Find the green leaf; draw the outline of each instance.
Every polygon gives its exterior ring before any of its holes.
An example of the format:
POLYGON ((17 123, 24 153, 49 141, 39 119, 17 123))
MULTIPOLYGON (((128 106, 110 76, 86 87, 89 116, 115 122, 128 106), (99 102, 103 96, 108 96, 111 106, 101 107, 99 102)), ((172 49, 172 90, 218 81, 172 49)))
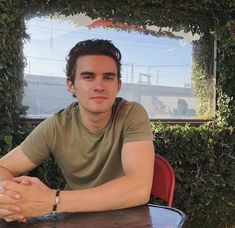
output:
POLYGON ((4 140, 6 144, 11 145, 12 143, 12 139, 13 139, 11 135, 6 135, 5 137, 4 135, 4 140))

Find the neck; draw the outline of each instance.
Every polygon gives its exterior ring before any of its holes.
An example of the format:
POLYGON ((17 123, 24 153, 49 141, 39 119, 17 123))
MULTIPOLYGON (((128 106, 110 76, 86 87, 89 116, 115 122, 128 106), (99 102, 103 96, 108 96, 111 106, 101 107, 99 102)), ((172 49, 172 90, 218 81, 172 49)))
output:
POLYGON ((81 107, 80 109, 80 113, 82 124, 87 128, 90 133, 95 134, 99 132, 101 130, 105 128, 108 124, 112 114, 112 110, 108 111, 110 112, 100 113, 88 113, 84 110, 81 107))

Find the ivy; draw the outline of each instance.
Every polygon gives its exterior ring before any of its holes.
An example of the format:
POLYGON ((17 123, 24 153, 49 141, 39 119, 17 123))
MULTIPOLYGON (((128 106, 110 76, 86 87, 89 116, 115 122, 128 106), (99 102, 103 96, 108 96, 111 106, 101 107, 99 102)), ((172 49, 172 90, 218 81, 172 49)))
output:
POLYGON ((11 147, 10 138, 18 126, 20 115, 24 115, 24 108, 22 105, 23 88, 24 82, 23 78, 24 60, 22 48, 23 48, 23 41, 27 36, 25 30, 24 18, 24 14, 19 6, 18 1, 11 1, 1 0, 0 3, 1 10, 0 17, 0 44, 1 42, 0 51, 0 94, 1 98, 0 107, 0 146, 2 153, 6 153, 11 147))
MULTIPOLYGON (((175 169, 177 180, 175 206, 185 211, 189 216, 189 221, 192 226, 200 227, 209 222, 215 227, 224 227, 234 224, 234 208, 232 196, 234 192, 234 149, 235 103, 235 70, 234 66, 235 58, 235 37, 234 33, 235 23, 233 16, 235 7, 234 0, 223 1, 219 0, 134 0, 115 1, 101 0, 46 0, 0 0, 0 123, 0 155, 5 154, 15 145, 21 142, 30 131, 31 127, 19 124, 20 117, 25 114, 25 108, 22 104, 23 88, 24 84, 23 75, 24 64, 23 43, 28 37, 25 31, 25 20, 36 16, 51 15, 58 13, 66 16, 80 13, 84 13, 92 18, 113 19, 114 23, 125 23, 145 27, 149 25, 155 25, 159 27, 168 27, 174 31, 184 30, 186 32, 190 31, 194 34, 202 35, 202 40, 195 44, 195 60, 194 65, 196 88, 201 104, 201 109, 197 112, 202 112, 208 104, 206 100, 212 93, 205 88, 210 88, 210 83, 202 87, 203 82, 210 82, 211 76, 208 60, 211 53, 205 49, 211 41, 210 32, 216 34, 218 47, 217 54, 217 83, 218 109, 216 117, 217 124, 210 123, 197 128, 186 126, 182 127, 174 126, 152 125, 156 140, 155 146, 158 151, 169 159, 175 169)), ((53 172, 55 176, 55 183, 58 183, 58 169, 53 172)), ((48 173, 45 168, 40 174, 48 173)))
POLYGON ((214 39, 210 33, 205 33, 200 40, 193 42, 193 51, 192 74, 192 79, 194 83, 194 93, 197 98, 198 107, 197 114, 203 118, 207 117, 211 119, 214 115, 213 114, 214 108, 214 104, 215 96, 214 98, 215 79, 213 73, 213 58, 214 60, 213 51, 213 45, 214 39))
POLYGON ((229 125, 235 126, 235 120, 234 122, 235 116, 235 69, 234 65, 235 59, 235 35, 234 31, 235 25, 235 20, 229 20, 222 26, 217 26, 217 31, 219 39, 218 40, 218 75, 217 88, 219 97, 218 102, 218 118, 223 119, 229 125))
POLYGON ((188 216, 188 227, 230 227, 231 224, 235 224, 234 214, 235 212, 234 197, 235 175, 235 158, 234 153, 235 135, 234 128, 225 126, 219 122, 210 122, 199 127, 179 126, 164 125, 160 123, 154 123, 152 127, 155 138, 155 150, 169 160, 174 170, 176 178, 176 184, 174 202, 173 207, 179 208, 185 212, 188 216))

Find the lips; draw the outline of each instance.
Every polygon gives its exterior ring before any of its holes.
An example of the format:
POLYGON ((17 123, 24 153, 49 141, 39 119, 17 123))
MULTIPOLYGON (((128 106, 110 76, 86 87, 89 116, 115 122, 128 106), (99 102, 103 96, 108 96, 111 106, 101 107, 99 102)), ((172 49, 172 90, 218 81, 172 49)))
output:
POLYGON ((97 100, 108 99, 108 97, 104 96, 94 96, 96 97, 91 97, 92 100, 97 100))
POLYGON ((96 103, 102 103, 108 100, 108 97, 104 96, 94 96, 96 97, 91 97, 91 101, 95 102, 96 103))

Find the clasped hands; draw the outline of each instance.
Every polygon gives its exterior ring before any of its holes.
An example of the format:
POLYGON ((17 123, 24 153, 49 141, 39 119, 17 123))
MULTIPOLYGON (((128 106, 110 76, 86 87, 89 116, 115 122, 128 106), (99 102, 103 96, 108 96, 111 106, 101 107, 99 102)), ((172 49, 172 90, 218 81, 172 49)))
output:
POLYGON ((32 217, 41 216, 47 214, 51 212, 54 200, 54 190, 50 189, 37 178, 25 176, 13 178, 12 179, 3 181, 0 184, 0 218, 2 218, 6 221, 9 222, 13 221, 26 222, 27 218, 32 217))

